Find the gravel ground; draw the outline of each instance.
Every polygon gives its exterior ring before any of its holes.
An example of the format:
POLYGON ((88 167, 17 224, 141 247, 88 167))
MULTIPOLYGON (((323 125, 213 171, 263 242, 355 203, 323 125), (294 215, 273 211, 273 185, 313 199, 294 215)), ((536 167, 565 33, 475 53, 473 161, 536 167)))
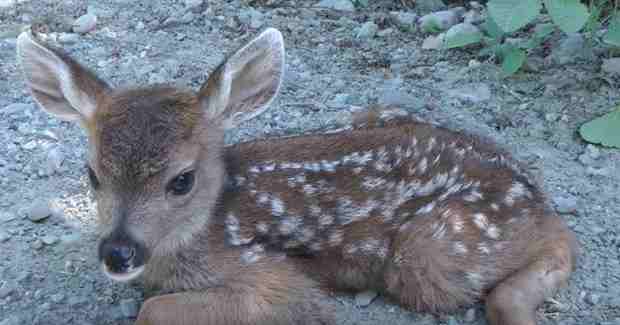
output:
MULTIPOLYGON (((345 127, 351 123, 351 113, 364 106, 396 104, 426 119, 490 136, 514 151, 542 179, 554 205, 578 235, 584 251, 570 284, 538 310, 540 324, 620 324, 620 172, 620 151, 585 144, 575 133, 581 124, 606 112, 620 101, 616 77, 600 71, 600 55, 573 55, 564 35, 555 35, 549 47, 533 53, 530 72, 503 79, 494 63, 473 61, 475 50, 434 51, 421 49, 425 35, 407 26, 407 17, 416 11, 401 6, 401 1, 376 1, 368 10, 342 11, 315 8, 316 1, 198 0, 158 0, 26 1, 0 0, 0 74, 0 195, 0 324, 131 324, 143 299, 141 289, 114 283, 104 277, 96 264, 94 210, 84 170, 85 135, 77 126, 55 120, 37 108, 25 88, 15 61, 15 38, 6 35, 23 24, 35 24, 57 38, 63 47, 114 85, 172 82, 197 88, 225 55, 267 25, 282 30, 287 48, 287 75, 280 97, 265 114, 230 133, 227 141, 325 131, 345 127), (84 34, 69 33, 76 18, 88 13, 97 16, 96 26, 91 30, 92 17, 83 18, 78 27, 90 31, 84 34)), ((452 315, 434 316, 409 312, 384 302, 381 297, 361 308, 351 296, 338 296, 340 324, 486 324, 481 304, 452 315)), ((418 1, 432 7, 432 1, 418 1)))

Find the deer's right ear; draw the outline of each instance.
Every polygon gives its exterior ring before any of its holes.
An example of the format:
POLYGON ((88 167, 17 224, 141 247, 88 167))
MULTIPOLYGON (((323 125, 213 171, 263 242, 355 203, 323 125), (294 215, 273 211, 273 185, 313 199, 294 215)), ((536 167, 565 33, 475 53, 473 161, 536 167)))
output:
POLYGON ((108 86, 95 75, 60 50, 50 48, 28 31, 22 33, 17 40, 17 59, 23 71, 26 83, 35 99, 42 107, 46 111, 64 120, 81 122, 88 126, 94 117, 98 99, 106 93, 108 86))

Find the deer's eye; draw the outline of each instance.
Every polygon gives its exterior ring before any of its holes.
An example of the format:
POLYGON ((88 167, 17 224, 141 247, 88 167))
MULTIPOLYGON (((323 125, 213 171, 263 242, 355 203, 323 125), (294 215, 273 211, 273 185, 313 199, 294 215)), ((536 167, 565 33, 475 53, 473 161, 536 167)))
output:
POLYGON ((186 194, 190 192, 193 187, 195 178, 195 174, 193 170, 191 171, 185 172, 179 175, 172 180, 170 182, 167 187, 167 191, 177 196, 186 194))
POLYGON ((99 186, 99 181, 95 173, 91 167, 89 166, 91 165, 87 165, 87 168, 89 180, 92 187, 92 188, 96 190, 99 186))

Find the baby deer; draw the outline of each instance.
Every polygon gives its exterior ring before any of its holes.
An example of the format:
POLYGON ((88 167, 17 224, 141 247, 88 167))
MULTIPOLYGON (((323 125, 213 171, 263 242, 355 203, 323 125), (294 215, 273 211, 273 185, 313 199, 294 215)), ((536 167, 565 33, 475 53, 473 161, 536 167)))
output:
POLYGON ((360 126, 339 133, 254 141, 224 146, 224 131, 265 111, 278 92, 285 69, 283 39, 280 32, 271 27, 234 53, 213 72, 198 92, 163 86, 129 89, 114 89, 63 52, 47 45, 29 31, 19 36, 17 44, 18 58, 32 95, 45 110, 61 119, 80 122, 89 139, 88 172, 97 203, 99 221, 103 227, 97 252, 105 275, 124 282, 141 276, 146 286, 160 293, 144 302, 136 323, 141 325, 324 324, 335 324, 334 307, 327 296, 331 290, 375 290, 403 306, 417 311, 448 312, 485 298, 489 324, 518 325, 536 324, 536 308, 568 279, 575 266, 577 244, 574 235, 547 204, 543 193, 508 155, 488 141, 410 119, 360 126))

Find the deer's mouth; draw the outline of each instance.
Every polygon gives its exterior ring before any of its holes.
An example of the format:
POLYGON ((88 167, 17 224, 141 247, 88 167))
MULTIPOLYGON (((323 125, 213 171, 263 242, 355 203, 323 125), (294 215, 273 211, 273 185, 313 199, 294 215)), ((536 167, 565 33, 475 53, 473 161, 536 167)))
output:
POLYGON ((122 282, 127 282, 135 279, 143 273, 144 269, 144 265, 136 267, 130 266, 123 271, 125 272, 117 272, 113 271, 107 266, 105 262, 102 265, 103 273, 109 278, 115 281, 122 282))

